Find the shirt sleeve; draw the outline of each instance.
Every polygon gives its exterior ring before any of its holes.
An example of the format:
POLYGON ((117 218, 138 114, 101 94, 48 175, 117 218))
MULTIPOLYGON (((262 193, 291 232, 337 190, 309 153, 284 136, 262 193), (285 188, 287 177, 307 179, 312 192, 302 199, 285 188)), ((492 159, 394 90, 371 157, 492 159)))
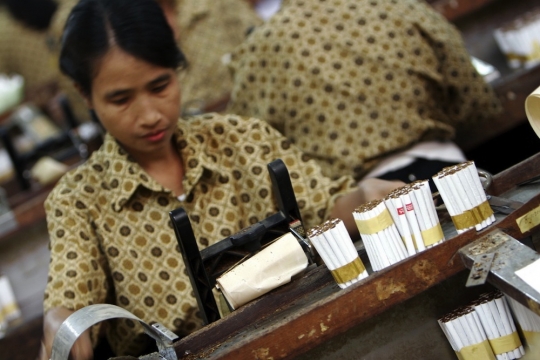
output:
POLYGON ((69 183, 70 176, 81 176, 69 173, 58 183, 45 202, 48 230, 50 238, 50 260, 48 281, 45 292, 44 301, 44 310, 46 311, 53 307, 62 306, 72 310, 77 310, 88 305, 106 302, 110 285, 107 277, 106 260, 100 248, 98 236, 94 230, 91 218, 91 210, 87 207, 85 199, 77 194, 76 188, 69 183))
POLYGON ((250 129, 260 129, 262 134, 266 134, 264 141, 259 142, 263 148, 269 145, 270 149, 264 149, 262 159, 266 164, 279 158, 284 162, 288 171, 305 228, 309 228, 318 225, 327 220, 337 198, 356 189, 356 183, 351 176, 343 176, 335 180, 323 175, 319 164, 301 151, 285 137, 267 123, 261 120, 252 118, 247 120, 250 124, 250 129))

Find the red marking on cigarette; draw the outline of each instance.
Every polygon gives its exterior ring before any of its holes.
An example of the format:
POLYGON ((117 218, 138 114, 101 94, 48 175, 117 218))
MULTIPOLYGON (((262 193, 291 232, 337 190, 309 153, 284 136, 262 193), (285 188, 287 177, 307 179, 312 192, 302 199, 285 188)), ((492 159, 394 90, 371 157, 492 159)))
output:
POLYGON ((402 207, 398 207, 400 208, 397 208, 398 215, 404 215, 405 213, 404 208, 402 207))
POLYGON ((404 205, 406 206, 406 210, 409 211, 413 211, 414 209, 413 204, 411 203, 404 205))

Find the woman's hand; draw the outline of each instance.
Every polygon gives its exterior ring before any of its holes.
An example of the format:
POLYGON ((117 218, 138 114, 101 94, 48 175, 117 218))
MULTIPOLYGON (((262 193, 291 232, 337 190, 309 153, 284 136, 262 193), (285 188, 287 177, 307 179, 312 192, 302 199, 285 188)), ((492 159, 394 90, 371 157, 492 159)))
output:
MULTIPOLYGON (((57 307, 49 310, 44 316, 43 333, 43 337, 39 354, 37 360, 49 360, 51 355, 54 338, 61 325, 73 312, 73 311, 63 307, 57 307)), ((89 331, 85 331, 77 340, 74 344, 69 355, 71 360, 93 360, 93 349, 89 333, 89 331)))
POLYGON ((397 188, 404 186, 406 184, 401 181, 395 181, 383 180, 375 178, 369 178, 359 181, 357 190, 351 193, 345 195, 337 199, 330 215, 331 218, 339 218, 343 221, 353 241, 359 238, 359 233, 352 214, 355 209, 359 206, 370 201, 382 199, 392 191, 397 188))

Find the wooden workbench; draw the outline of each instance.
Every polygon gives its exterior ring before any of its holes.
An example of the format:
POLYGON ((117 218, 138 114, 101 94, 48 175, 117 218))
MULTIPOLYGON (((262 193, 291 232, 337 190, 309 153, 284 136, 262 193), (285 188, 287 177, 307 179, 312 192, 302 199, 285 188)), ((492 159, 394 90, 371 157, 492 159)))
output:
MULTIPOLYGON (((174 346, 179 358, 192 359, 204 358, 221 359, 274 359, 292 358, 320 345, 402 303, 453 277, 466 269, 458 254, 459 249, 497 228, 517 239, 524 239, 537 231, 538 226, 523 234, 516 225, 515 219, 540 206, 540 185, 527 185, 526 190, 529 197, 522 206, 509 215, 497 215, 497 222, 480 232, 473 230, 457 235, 449 218, 442 216, 441 220, 447 241, 385 269, 343 290, 339 288, 324 265, 309 270, 298 279, 248 304, 227 316, 178 341, 174 346)), ((495 176, 488 194, 502 196, 510 190, 516 189, 516 184, 540 174, 540 153, 523 162, 495 176)))

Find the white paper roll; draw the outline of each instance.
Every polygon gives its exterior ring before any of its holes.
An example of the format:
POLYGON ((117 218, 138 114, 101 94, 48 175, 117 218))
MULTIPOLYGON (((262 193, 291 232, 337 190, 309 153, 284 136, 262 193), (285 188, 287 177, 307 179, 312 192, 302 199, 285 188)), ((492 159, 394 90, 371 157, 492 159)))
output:
POLYGON ((291 233, 287 233, 279 238, 275 241, 247 260, 232 268, 216 280, 217 284, 222 291, 225 297, 233 309, 235 309, 264 294, 278 287, 291 281, 291 277, 297 274, 307 267, 308 260, 302 248, 295 237, 291 233))

